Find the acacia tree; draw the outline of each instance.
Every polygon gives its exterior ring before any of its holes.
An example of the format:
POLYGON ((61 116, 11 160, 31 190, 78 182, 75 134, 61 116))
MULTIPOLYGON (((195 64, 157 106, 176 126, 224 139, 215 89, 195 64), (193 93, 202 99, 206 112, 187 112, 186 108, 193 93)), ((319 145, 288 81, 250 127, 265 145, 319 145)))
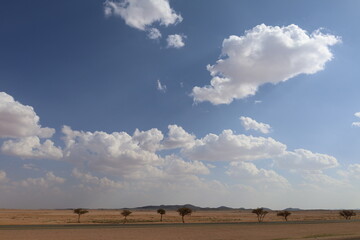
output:
POLYGON ((160 221, 162 222, 163 215, 167 213, 166 212, 164 209, 161 208, 157 210, 157 213, 161 215, 160 221))
POLYGON ((288 221, 287 217, 291 215, 291 212, 287 211, 288 210, 284 210, 279 212, 278 211, 277 216, 285 217, 283 218, 287 221, 288 221))
POLYGON ((177 211, 179 214, 180 215, 182 216, 182 222, 185 223, 184 218, 186 215, 191 215, 192 211, 192 209, 185 207, 181 207, 183 208, 179 208, 177 211))
POLYGON ((343 217, 347 220, 350 220, 352 216, 356 216, 356 213, 352 210, 343 210, 339 212, 339 215, 343 217))
POLYGON ((129 216, 132 212, 129 210, 126 209, 122 211, 121 214, 123 217, 124 215, 124 219, 123 223, 124 225, 127 221, 127 216, 129 216))
POLYGON ((262 222, 265 216, 268 212, 269 211, 264 211, 264 209, 262 208, 258 208, 253 210, 252 209, 252 213, 256 214, 258 219, 258 222, 262 222))
POLYGON ((89 212, 85 209, 79 208, 78 208, 73 210, 74 214, 78 214, 78 223, 80 223, 80 216, 89 212))

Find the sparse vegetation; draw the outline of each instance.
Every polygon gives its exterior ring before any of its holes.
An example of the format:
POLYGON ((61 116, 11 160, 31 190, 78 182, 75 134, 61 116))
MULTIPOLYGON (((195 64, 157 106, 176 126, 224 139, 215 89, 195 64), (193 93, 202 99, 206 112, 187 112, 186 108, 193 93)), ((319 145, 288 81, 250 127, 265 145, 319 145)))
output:
POLYGON ((160 219, 160 223, 161 221, 162 223, 163 215, 166 214, 166 210, 165 210, 161 208, 157 210, 157 213, 161 215, 160 219))
POLYGON ((88 213, 88 210, 80 208, 75 209, 73 210, 74 214, 77 214, 78 216, 78 223, 80 223, 80 216, 84 214, 88 213))
POLYGON ((347 220, 350 220, 352 216, 356 216, 356 213, 352 210, 343 210, 339 212, 339 215, 343 217, 347 220))
POLYGON ((191 215, 192 211, 192 209, 185 207, 181 207, 183 208, 180 208, 176 211, 178 212, 181 217, 182 215, 182 222, 185 223, 184 218, 186 215, 191 215))
POLYGON ((122 211, 121 214, 123 217, 124 215, 124 219, 123 223, 124 225, 127 221, 127 216, 129 216, 132 212, 129 210, 126 209, 122 211))
POLYGON ((269 211, 266 211, 262 208, 259 208, 252 210, 252 213, 256 214, 258 219, 258 222, 262 222, 264 218, 268 212, 269 211))
POLYGON ((285 210, 278 212, 277 215, 278 216, 284 217, 285 221, 288 221, 287 217, 291 215, 291 212, 287 211, 288 210, 285 210))

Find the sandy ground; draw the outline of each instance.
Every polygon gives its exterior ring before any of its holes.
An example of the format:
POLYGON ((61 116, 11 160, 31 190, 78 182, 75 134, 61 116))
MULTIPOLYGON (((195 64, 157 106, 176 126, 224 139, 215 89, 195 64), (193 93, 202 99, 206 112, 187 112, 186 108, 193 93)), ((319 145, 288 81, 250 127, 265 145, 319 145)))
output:
POLYGON ((82 240, 109 240, 113 239, 130 240, 138 239, 151 240, 180 240, 184 239, 211 240, 231 240, 246 239, 251 240, 255 239, 274 240, 299 239, 330 239, 334 240, 345 239, 360 239, 360 221, 349 222, 341 219, 336 211, 305 211, 295 212, 288 218, 293 222, 285 223, 282 218, 276 216, 276 212, 270 212, 265 219, 265 223, 256 223, 256 216, 249 211, 198 211, 186 217, 187 224, 171 224, 181 222, 181 217, 174 211, 168 211, 164 217, 163 223, 159 223, 160 215, 154 211, 134 211, 129 217, 129 224, 122 224, 122 218, 119 210, 92 210, 81 217, 81 224, 91 224, 85 227, 76 223, 78 217, 70 210, 0 210, 0 240, 7 240, 82 240), (25 227, 32 224, 45 226, 41 228, 25 227), (102 226, 101 223, 116 224, 112 226, 102 226), (308 221, 307 224, 301 224, 301 221, 308 221), (331 220, 339 220, 335 224, 331 220), (4 225, 11 225, 7 229, 4 225), (196 224, 198 223, 210 223, 208 224, 196 224), (26 225, 24 227, 14 225, 26 225))
MULTIPOLYGON (((8 210, 0 209, 0 225, 15 225, 38 224, 77 224, 77 215, 73 214, 72 210, 8 210)), ((206 222, 204 223, 223 222, 253 222, 257 221, 256 216, 250 211, 229 210, 231 211, 196 211, 190 216, 185 216, 185 221, 191 223, 206 222)), ((121 223, 123 218, 120 214, 120 210, 89 210, 89 213, 81 216, 81 223, 88 224, 113 223, 121 223)), ((341 219, 337 211, 298 211, 289 216, 289 221, 304 221, 327 220, 339 220, 341 219)), ((160 215, 155 212, 157 211, 134 211, 128 218, 129 223, 159 223, 160 215)), ((174 223, 181 222, 181 218, 176 211, 167 211, 163 218, 163 222, 168 223, 174 223)), ((278 221, 283 221, 283 218, 276 216, 276 212, 270 212, 264 219, 265 222, 278 221)), ((353 219, 360 219, 359 215, 353 219)))

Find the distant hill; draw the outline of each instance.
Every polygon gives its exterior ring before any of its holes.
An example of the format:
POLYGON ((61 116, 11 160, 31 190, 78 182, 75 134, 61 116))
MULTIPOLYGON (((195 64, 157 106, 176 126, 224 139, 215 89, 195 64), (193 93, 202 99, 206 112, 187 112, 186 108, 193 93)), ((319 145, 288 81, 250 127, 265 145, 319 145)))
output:
POLYGON ((283 209, 290 212, 293 211, 302 211, 302 209, 298 208, 285 208, 287 209, 283 209))
POLYGON ((183 205, 151 205, 140 207, 135 208, 133 209, 140 210, 156 210, 160 208, 167 210, 174 211, 182 207, 186 207, 196 211, 202 210, 200 211, 215 211, 234 210, 247 210, 244 208, 232 208, 224 206, 216 207, 217 208, 209 207, 201 207, 190 204, 185 204, 183 205))

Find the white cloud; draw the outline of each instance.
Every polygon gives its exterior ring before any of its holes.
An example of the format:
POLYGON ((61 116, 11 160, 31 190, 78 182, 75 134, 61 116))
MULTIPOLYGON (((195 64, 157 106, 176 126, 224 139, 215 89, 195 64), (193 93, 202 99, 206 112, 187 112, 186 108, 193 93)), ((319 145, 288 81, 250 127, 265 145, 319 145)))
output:
POLYGON ((205 166, 202 162, 198 161, 185 161, 182 159, 174 155, 170 155, 165 158, 165 162, 164 171, 168 174, 172 176, 186 175, 191 174, 189 175, 205 174, 209 174, 210 172, 207 166, 205 166))
POLYGON ((224 130, 220 135, 210 134, 206 135, 204 138, 196 140, 194 145, 190 148, 182 150, 185 155, 191 159, 196 160, 219 161, 239 161, 263 159, 268 159, 283 154, 287 146, 271 138, 256 137, 244 135, 236 135, 230 130, 224 130))
POLYGON ((136 143, 137 143, 140 148, 150 152, 154 152, 161 148, 160 142, 162 141, 164 137, 161 131, 155 128, 154 128, 147 131, 139 131, 137 128, 134 133, 132 140, 136 143))
POLYGON ((320 188, 320 190, 322 186, 329 186, 333 187, 338 186, 344 186, 346 183, 342 181, 329 176, 325 174, 321 171, 307 171, 302 173, 302 177, 306 180, 306 183, 302 185, 310 186, 314 188, 320 188))
POLYGON ((162 92, 166 92, 167 88, 166 85, 162 85, 160 81, 161 80, 157 80, 157 90, 161 91, 162 92))
POLYGON ((275 162, 277 166, 286 169, 297 170, 301 171, 305 170, 310 171, 314 171, 332 168, 339 166, 339 164, 336 158, 332 156, 318 153, 314 153, 308 150, 302 149, 297 149, 293 151, 294 152, 289 151, 275 158, 275 162))
POLYGON ((254 187, 265 187, 267 188, 276 186, 281 187, 290 187, 289 183, 286 179, 275 172, 276 171, 263 169, 258 169, 255 164, 247 162, 232 162, 229 164, 229 168, 226 173, 230 176, 240 179, 242 183, 248 184, 254 187))
POLYGON ((13 97, 4 92, 0 92, 0 138, 16 138, 34 136, 38 136, 42 138, 48 138, 52 136, 55 132, 55 130, 51 128, 42 128, 39 122, 39 118, 31 106, 24 105, 16 101, 15 101, 13 97))
POLYGON ((157 39, 161 38, 162 36, 161 32, 156 28, 150 28, 148 31, 148 36, 149 38, 154 40, 157 39))
MULTIPOLYGON (((175 155, 168 155, 163 158, 156 153, 165 147, 162 145, 163 135, 158 129, 153 129, 146 131, 142 131, 136 130, 132 137, 124 132, 115 132, 110 134, 103 132, 89 132, 75 131, 66 126, 63 128, 64 140, 66 146, 64 150, 65 155, 65 159, 75 164, 80 169, 88 168, 92 172, 99 172, 103 174, 109 174, 126 180, 137 181, 144 181, 175 180, 176 176, 180 176, 188 178, 192 178, 199 174, 209 174, 209 170, 202 162, 196 161, 186 161, 175 155)), ((172 132, 168 131, 170 137, 167 141, 167 146, 175 147, 186 144, 182 141, 195 138, 192 135, 182 132, 183 129, 174 125, 170 125, 169 128, 172 132), (176 134, 180 132, 181 136, 176 134)), ((88 179, 87 181, 93 183, 100 182, 100 178, 91 177, 86 174, 81 174, 80 170, 73 170, 73 175, 80 179, 88 179)), ((108 182, 105 178, 103 181, 108 182)))
POLYGON ((104 4, 104 11, 106 16, 119 16, 124 19, 126 24, 134 28, 141 30, 145 30, 150 26, 155 23, 159 23, 161 25, 167 26, 172 24, 176 24, 182 21, 181 15, 175 13, 175 11, 171 8, 168 0, 125 0, 119 1, 111 0, 107 0, 104 4))
POLYGON ((181 48, 185 46, 184 39, 185 37, 181 35, 177 34, 173 34, 175 35, 169 35, 166 40, 167 42, 167 47, 170 48, 181 48))
POLYGON ((14 182, 15 185, 19 185, 23 187, 28 187, 32 186, 48 188, 49 187, 58 184, 62 184, 67 180, 64 178, 62 178, 55 175, 54 174, 53 172, 47 172, 45 176, 46 177, 36 178, 28 178, 19 182, 14 182))
POLYGON ((38 171, 41 169, 37 168, 34 164, 23 164, 23 168, 26 169, 31 170, 38 171))
MULTIPOLYGON (((353 121, 352 126, 356 127, 360 127, 360 122, 354 122, 353 121)), ((353 115, 355 116, 359 118, 360 118, 360 112, 357 112, 353 115)))
POLYGON ((247 130, 253 130, 258 131, 262 133, 267 134, 269 133, 271 129, 270 125, 264 123, 258 122, 255 120, 249 117, 247 117, 241 116, 240 119, 243 127, 247 130))
POLYGON ((33 136, 31 137, 27 137, 21 138, 17 140, 8 140, 4 142, 1 148, 2 152, 6 154, 16 156, 27 159, 58 159, 62 158, 62 150, 54 145, 52 141, 47 139, 42 144, 39 137, 33 136))
POLYGON ((169 125, 168 128, 169 129, 167 137, 164 140, 162 144, 163 144, 163 148, 167 149, 182 148, 188 148, 192 147, 195 143, 195 140, 196 136, 185 131, 181 126, 173 125, 169 125))
POLYGON ((7 181, 7 175, 5 171, 0 170, 0 182, 4 182, 7 181))
POLYGON ((155 129, 144 132, 136 131, 135 132, 133 137, 125 132, 114 132, 110 134, 103 132, 89 132, 75 131, 65 125, 62 130, 64 134, 64 141, 66 146, 64 150, 66 159, 76 164, 86 164, 90 169, 106 173, 121 176, 129 176, 141 170, 145 171, 147 166, 157 166, 161 164, 162 160, 154 151, 162 138, 162 133, 155 129))
POLYGON ((250 30, 246 31, 244 36, 231 36, 223 41, 222 52, 222 58, 217 61, 215 65, 208 65, 207 68, 213 78, 208 86, 202 87, 194 87, 192 93, 195 102, 209 101, 213 104, 229 104, 235 99, 241 99, 255 94, 260 86, 266 83, 276 84, 287 80, 301 74, 313 74, 324 69, 325 63, 331 60, 334 57, 328 47, 340 42, 340 38, 329 34, 323 34, 318 30, 309 35, 306 31, 294 24, 283 27, 276 26, 274 27, 261 24, 250 30))
POLYGON ((114 181, 109 179, 110 178, 104 177, 100 178, 92 175, 93 174, 88 173, 84 173, 75 168, 72 172, 72 175, 83 182, 93 184, 103 188, 123 188, 124 186, 125 185, 121 182, 114 181))
POLYGON ((347 178, 351 178, 360 179, 360 164, 350 164, 347 169, 348 170, 339 170, 338 173, 340 175, 347 178))

